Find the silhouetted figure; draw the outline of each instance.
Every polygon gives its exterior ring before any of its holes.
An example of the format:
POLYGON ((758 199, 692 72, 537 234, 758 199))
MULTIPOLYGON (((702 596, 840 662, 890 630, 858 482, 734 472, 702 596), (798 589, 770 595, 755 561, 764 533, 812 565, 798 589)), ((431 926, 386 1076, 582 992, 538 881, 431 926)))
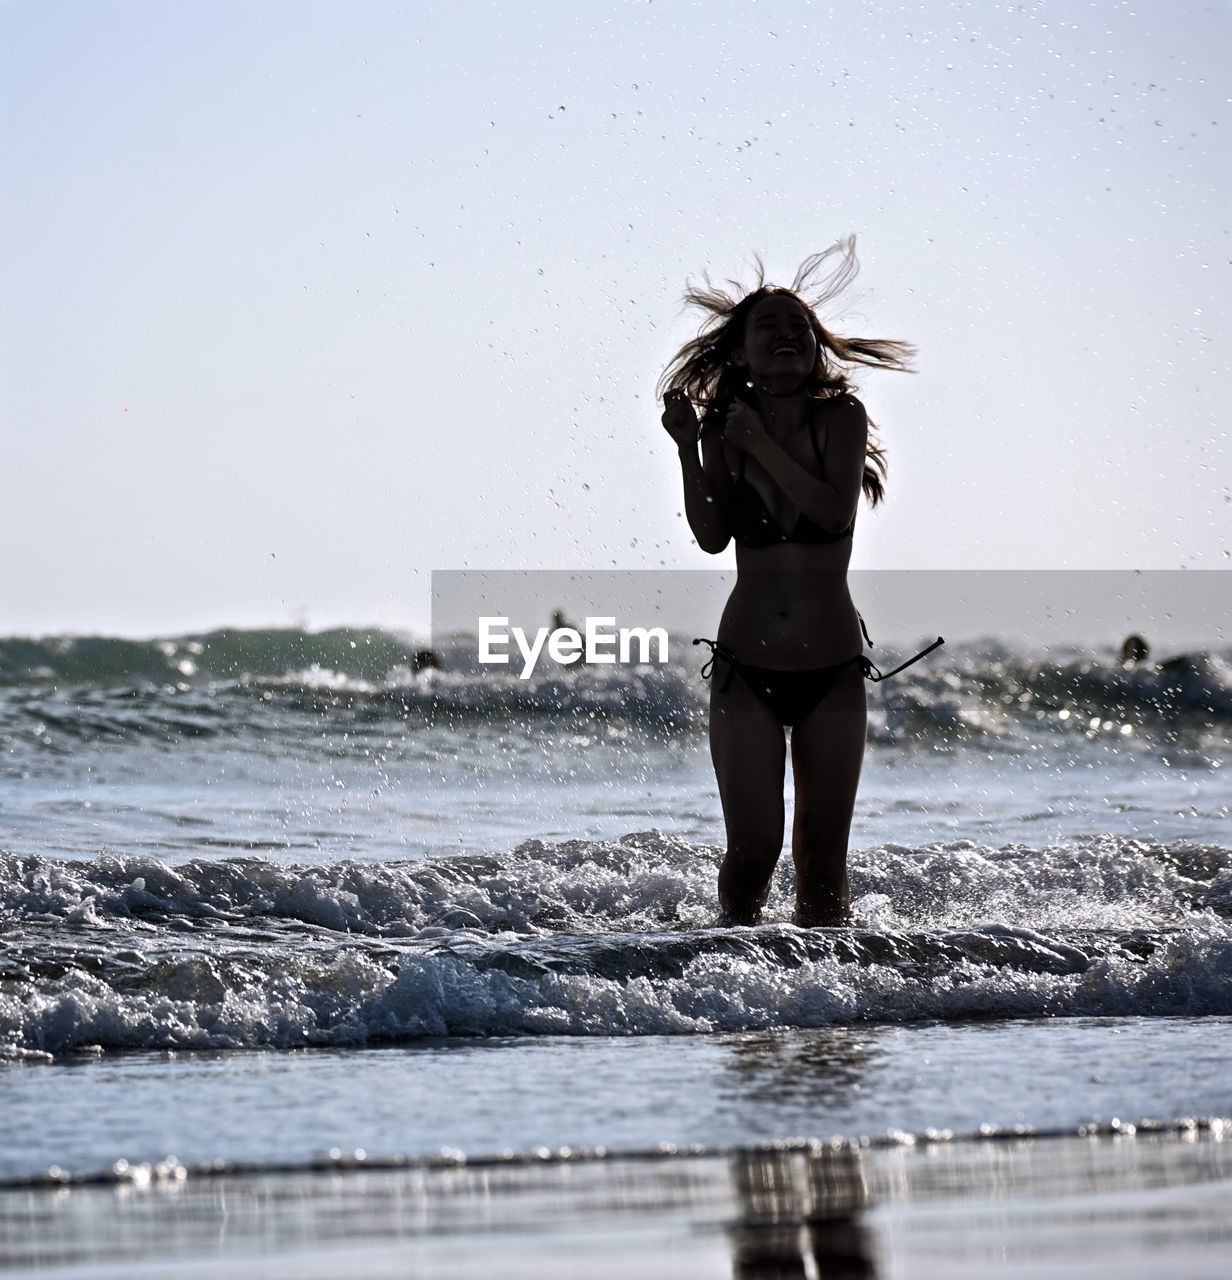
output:
POLYGON ((1128 667, 1135 666, 1146 661, 1149 657, 1149 647, 1144 638, 1136 633, 1132 633, 1125 638, 1122 644, 1120 657, 1122 664, 1128 667))
POLYGON ((726 920, 754 924, 766 900, 784 839, 785 728, 789 728, 796 805, 791 847, 796 871, 796 922, 807 925, 838 924, 849 919, 847 844, 864 751, 867 720, 861 623, 846 586, 856 512, 862 491, 873 506, 882 498, 886 464, 861 403, 852 395, 848 372, 854 364, 905 370, 914 349, 901 341, 842 338, 823 327, 815 310, 843 290, 857 270, 853 237, 804 262, 790 289, 759 282, 747 294, 693 286, 684 295, 710 317, 700 334, 682 348, 659 381, 664 395, 663 425, 678 447, 689 526, 703 551, 718 553, 734 540, 738 576, 704 672, 711 677, 710 742, 727 831, 727 851, 720 871, 719 898, 726 920), (822 266, 829 268, 811 299, 805 295, 822 266))
POLYGON ((412 672, 416 674, 427 669, 438 669, 440 665, 439 655, 433 649, 418 649, 412 655, 412 672))

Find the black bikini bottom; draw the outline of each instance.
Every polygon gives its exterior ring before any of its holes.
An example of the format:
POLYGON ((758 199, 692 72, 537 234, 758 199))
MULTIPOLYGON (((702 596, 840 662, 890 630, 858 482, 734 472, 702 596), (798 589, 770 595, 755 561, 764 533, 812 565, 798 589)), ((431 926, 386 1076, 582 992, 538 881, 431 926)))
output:
POLYGON ((712 654, 700 672, 703 678, 710 678, 716 657, 728 663, 728 671, 718 692, 727 692, 734 673, 739 673, 749 689, 785 727, 793 727, 804 720, 825 698, 848 667, 858 663, 865 678, 877 682, 897 674, 942 644, 940 636, 934 643, 892 671, 882 674, 863 653, 824 667, 802 670, 766 669, 742 662, 725 645, 702 637, 694 639, 693 644, 708 644, 712 654))

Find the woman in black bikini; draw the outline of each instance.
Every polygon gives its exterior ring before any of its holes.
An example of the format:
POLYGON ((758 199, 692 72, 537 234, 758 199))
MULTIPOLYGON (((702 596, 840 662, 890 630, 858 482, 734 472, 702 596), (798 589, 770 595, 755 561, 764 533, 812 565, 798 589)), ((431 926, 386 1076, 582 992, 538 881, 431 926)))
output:
POLYGON ((853 364, 907 370, 914 349, 904 342, 843 338, 824 329, 815 310, 844 289, 857 272, 853 237, 806 261, 789 289, 765 284, 763 274, 752 291, 736 296, 710 286, 687 290, 686 301, 708 312, 711 320, 683 347, 662 377, 663 424, 679 448, 688 523, 703 551, 718 553, 735 540, 738 577, 722 618, 704 674, 711 676, 710 742, 729 841, 719 876, 719 899, 725 918, 734 923, 756 923, 784 843, 785 727, 789 727, 796 804, 791 848, 796 872, 796 923, 829 926, 848 920, 847 844, 867 734, 864 675, 879 676, 863 656, 862 627, 845 581, 860 491, 875 505, 882 497, 886 466, 861 404, 851 394, 846 370, 853 364), (805 301, 810 279, 837 260, 805 301))

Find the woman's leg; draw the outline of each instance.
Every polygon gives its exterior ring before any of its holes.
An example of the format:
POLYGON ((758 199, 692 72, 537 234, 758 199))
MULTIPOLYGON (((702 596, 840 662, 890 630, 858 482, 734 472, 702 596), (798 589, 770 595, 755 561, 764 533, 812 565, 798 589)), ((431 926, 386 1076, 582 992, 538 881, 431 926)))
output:
POLYGON ((797 881, 796 923, 807 926, 842 924, 849 918, 849 893, 847 873, 848 838, 864 754, 867 723, 865 684, 860 666, 854 662, 806 719, 793 729, 791 745, 795 802, 793 852, 797 881))
POLYGON ((727 832, 727 849, 719 874, 719 904, 731 923, 755 924, 768 896, 773 873, 782 849, 785 819, 783 798, 786 749, 784 729, 775 716, 754 696, 738 673, 729 674, 728 663, 718 658, 711 680, 710 745, 727 832))

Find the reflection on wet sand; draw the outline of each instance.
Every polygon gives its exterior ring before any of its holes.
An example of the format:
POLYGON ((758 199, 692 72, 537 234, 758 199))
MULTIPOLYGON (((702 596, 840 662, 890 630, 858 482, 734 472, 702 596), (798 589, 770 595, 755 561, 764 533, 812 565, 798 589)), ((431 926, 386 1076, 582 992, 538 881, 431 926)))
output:
POLYGON ((814 1129, 827 1110, 847 1108, 853 1091, 858 1091, 869 1072, 886 1055, 877 1048, 875 1033, 863 1028, 840 1026, 786 1034, 776 1032, 744 1033, 720 1038, 730 1052, 731 1088, 748 1097, 750 1093, 783 1104, 795 1100, 805 1105, 810 1117, 810 1128, 814 1129))
POLYGON ((870 1198, 859 1151, 749 1151, 731 1156, 729 1165, 733 1194, 741 1216, 727 1228, 732 1254, 732 1273, 735 1280, 787 1280, 792 1277, 854 1278, 875 1276, 869 1232, 860 1217, 870 1198))
POLYGON ((299 1168, 146 1168, 141 1178, 111 1172, 87 1184, 32 1183, 0 1187, 0 1268, 127 1276, 159 1265, 161 1274, 335 1280, 341 1274, 377 1279, 417 1274, 472 1278, 638 1280, 777 1280, 1003 1274, 1032 1276, 1117 1274, 1128 1280, 1170 1274, 1225 1280, 1232 1241, 1232 1122, 1213 1119, 1155 1126, 1117 1122, 1044 1136, 993 1130, 958 1138, 930 1133, 717 1150, 665 1147, 637 1152, 527 1152, 467 1161, 449 1156, 383 1161, 344 1155, 299 1168))

